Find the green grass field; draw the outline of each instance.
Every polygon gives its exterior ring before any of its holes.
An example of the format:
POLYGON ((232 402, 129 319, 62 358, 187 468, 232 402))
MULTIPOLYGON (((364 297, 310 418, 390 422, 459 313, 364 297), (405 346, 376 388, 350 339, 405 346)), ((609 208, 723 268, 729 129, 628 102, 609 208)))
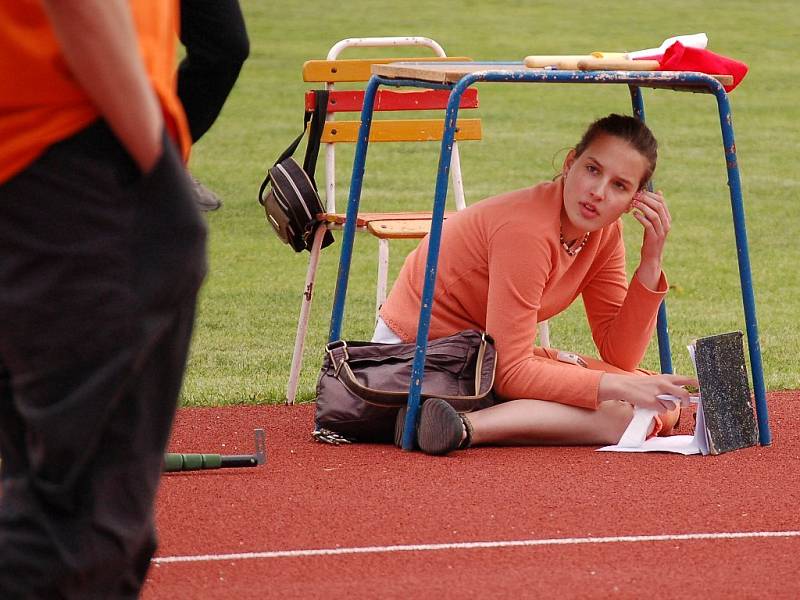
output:
MULTIPOLYGON (((654 46, 673 34, 707 32, 710 49, 746 62, 752 71, 731 95, 747 222, 766 383, 769 390, 800 388, 798 308, 800 228, 795 206, 800 190, 800 171, 794 165, 800 118, 793 61, 799 48, 800 12, 793 1, 702 3, 680 0, 657 7, 650 2, 540 2, 517 5, 493 0, 389 3, 349 0, 330 8, 316 3, 279 3, 273 0, 242 0, 251 40, 251 55, 218 122, 195 148, 190 165, 195 175, 225 198, 224 208, 209 215, 210 272, 202 292, 182 402, 192 406, 283 401, 308 254, 295 254, 269 231, 255 196, 266 169, 297 134, 302 123, 304 83, 299 72, 305 59, 324 58, 330 45, 343 38, 389 35, 420 35, 434 38, 451 54, 483 60, 520 60, 526 55, 630 50, 654 46)), ((744 328, 724 157, 715 101, 710 95, 644 90, 647 120, 660 142, 661 153, 654 184, 665 192, 674 220, 664 267, 673 289, 667 299, 675 370, 690 370, 684 346, 691 338, 744 328)), ((588 122, 611 111, 631 112, 626 86, 486 84, 479 86, 484 140, 462 145, 462 162, 468 202, 554 176, 568 146, 574 144, 588 122)), ((362 208, 406 206, 422 210, 431 206, 439 144, 425 144, 413 151, 374 146, 370 149, 362 208)), ((372 334, 376 243, 365 236, 357 238, 344 332, 348 339, 363 339, 372 334)), ((311 400, 328 326, 339 243, 323 252, 299 398, 311 400)), ((594 352, 581 306, 575 306, 552 322, 554 344, 590 354, 594 352)), ((626 242, 634 268, 642 232, 639 225, 626 216, 626 242)), ((344 208, 353 155, 340 154, 339 203, 344 208)), ((393 244, 393 275, 412 244, 393 244)), ((659 368, 654 341, 643 366, 659 368)))

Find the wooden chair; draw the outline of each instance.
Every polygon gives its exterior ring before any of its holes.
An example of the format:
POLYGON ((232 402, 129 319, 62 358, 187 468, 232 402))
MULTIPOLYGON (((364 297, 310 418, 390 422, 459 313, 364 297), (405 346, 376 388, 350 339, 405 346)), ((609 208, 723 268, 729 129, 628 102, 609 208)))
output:
MULTIPOLYGON (((429 38, 403 37, 381 38, 357 38, 342 40, 333 46, 325 60, 310 60, 303 65, 304 81, 323 84, 329 92, 326 123, 322 139, 325 150, 325 197, 326 213, 320 216, 328 229, 340 229, 345 221, 345 213, 336 211, 336 145, 344 143, 354 144, 357 140, 364 90, 334 90, 335 83, 368 82, 372 65, 400 61, 450 60, 455 61, 470 60, 464 57, 447 57, 440 45, 429 38), (434 56, 427 58, 338 59, 339 55, 347 47, 424 46, 433 50, 434 56), (355 120, 335 120, 340 113, 355 113, 355 120)), ((443 118, 408 118, 407 112, 436 110, 443 112, 449 96, 448 90, 414 90, 379 90, 375 104, 375 113, 403 111, 402 118, 376 119, 372 122, 370 142, 433 142, 442 140, 443 118)), ((430 211, 359 213, 357 225, 358 231, 368 233, 378 239, 378 272, 376 290, 376 314, 387 295, 390 239, 416 239, 424 237, 430 231, 430 211)), ((292 404, 296 396, 324 228, 320 227, 316 234, 310 255, 287 390, 286 404, 292 404)), ((481 123, 479 119, 460 119, 451 162, 451 175, 455 210, 461 210, 466 206, 457 141, 481 140, 481 123)), ((461 109, 478 108, 477 90, 473 88, 462 98, 461 109)), ((306 108, 313 110, 317 96, 312 90, 305 96, 306 108)))

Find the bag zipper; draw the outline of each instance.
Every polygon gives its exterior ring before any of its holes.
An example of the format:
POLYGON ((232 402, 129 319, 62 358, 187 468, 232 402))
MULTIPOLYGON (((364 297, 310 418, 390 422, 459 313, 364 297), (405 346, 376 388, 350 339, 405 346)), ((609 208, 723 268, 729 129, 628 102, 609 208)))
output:
POLYGON ((279 163, 275 165, 282 173, 286 178, 290 185, 293 189, 299 199, 302 206, 306 214, 309 219, 313 219, 311 214, 307 207, 302 195, 292 179, 289 175, 285 168, 279 163))

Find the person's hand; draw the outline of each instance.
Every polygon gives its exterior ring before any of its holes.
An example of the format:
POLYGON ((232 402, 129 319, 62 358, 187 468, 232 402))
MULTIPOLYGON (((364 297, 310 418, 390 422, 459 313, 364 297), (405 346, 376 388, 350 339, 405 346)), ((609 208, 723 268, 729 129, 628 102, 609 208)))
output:
POLYGON ((158 137, 154 139, 148 139, 143 136, 130 144, 129 150, 143 175, 149 174, 155 166, 164 151, 160 130, 158 130, 158 137))
POLYGON ((670 395, 678 398, 681 405, 686 406, 690 403, 690 392, 682 386, 700 386, 695 378, 679 375, 666 374, 642 376, 604 373, 600 380, 598 396, 598 401, 613 400, 623 400, 635 406, 656 410, 660 412, 675 409, 675 401, 657 398, 660 395, 670 395))
POLYGON ((650 289, 656 289, 661 273, 661 267, 665 242, 671 227, 671 217, 662 193, 643 190, 636 195, 632 204, 633 216, 644 227, 643 240, 641 250, 640 264, 637 273, 641 282, 650 289))

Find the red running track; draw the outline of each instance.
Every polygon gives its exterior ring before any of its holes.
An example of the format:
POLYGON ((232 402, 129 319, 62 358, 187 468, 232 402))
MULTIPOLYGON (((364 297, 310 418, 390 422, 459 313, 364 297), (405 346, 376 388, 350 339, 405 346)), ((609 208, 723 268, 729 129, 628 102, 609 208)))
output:
MULTIPOLYGON (((145 600, 282 598, 602 598, 800 598, 800 437, 796 424, 800 393, 782 392, 768 395, 774 445, 741 450, 717 457, 597 453, 588 448, 476 448, 439 458, 378 445, 328 446, 311 441, 312 405, 180 410, 170 449, 183 452, 252 453, 253 428, 267 429, 268 461, 263 467, 165 475, 156 507, 161 544, 142 595, 145 600)), ((691 418, 684 418, 681 433, 690 433, 691 418)))

